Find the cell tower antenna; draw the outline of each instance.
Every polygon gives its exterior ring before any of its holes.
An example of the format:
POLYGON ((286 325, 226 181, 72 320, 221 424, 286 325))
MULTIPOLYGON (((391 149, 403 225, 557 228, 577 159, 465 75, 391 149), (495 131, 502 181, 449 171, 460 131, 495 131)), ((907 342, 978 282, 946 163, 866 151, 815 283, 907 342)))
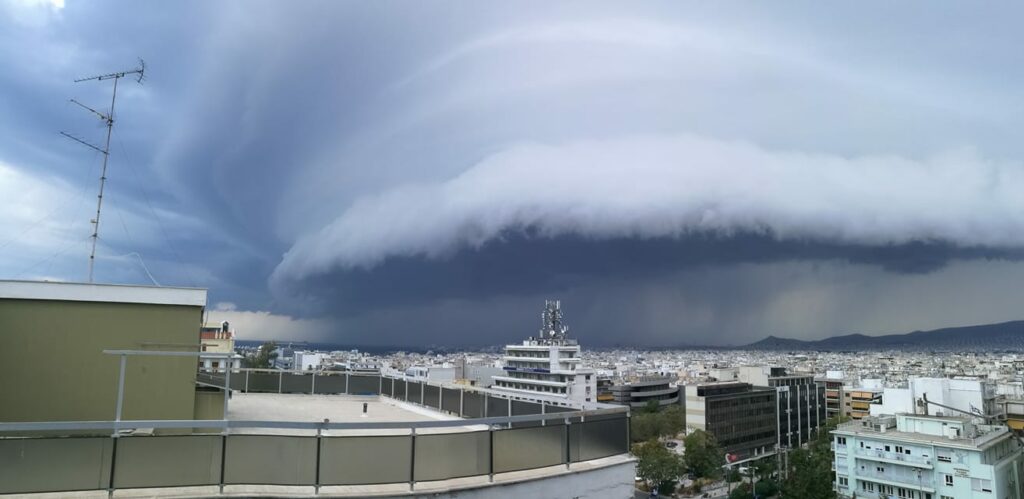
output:
POLYGON ((108 161, 110 153, 110 142, 114 121, 114 113, 118 83, 119 79, 132 75, 136 75, 136 82, 142 84, 146 67, 144 60, 140 59, 137 67, 131 70, 87 77, 74 80, 74 82, 114 80, 110 109, 106 112, 98 111, 73 99, 69 101, 94 114, 105 122, 107 128, 106 139, 103 147, 88 142, 65 132, 59 132, 64 136, 103 154, 103 161, 100 179, 95 218, 91 220, 93 227, 91 250, 89 258, 89 275, 88 279, 91 284, 94 280, 94 264, 105 184, 108 161))

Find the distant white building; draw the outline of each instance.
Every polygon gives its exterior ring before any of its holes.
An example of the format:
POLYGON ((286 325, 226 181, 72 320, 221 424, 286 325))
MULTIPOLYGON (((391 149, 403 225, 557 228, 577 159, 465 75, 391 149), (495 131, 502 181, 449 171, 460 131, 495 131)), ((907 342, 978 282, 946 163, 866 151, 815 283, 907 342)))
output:
POLYGON ((319 369, 325 357, 325 354, 318 352, 294 351, 294 362, 293 367, 297 370, 315 370, 319 369))
POLYGON ((456 368, 452 366, 431 365, 433 366, 415 366, 407 368, 404 373, 406 377, 438 383, 450 383, 455 381, 456 377, 456 368))
MULTIPOLYGON (((872 404, 869 411, 872 416, 887 414, 922 414, 926 412, 918 403, 927 394, 928 401, 977 414, 998 415, 1002 410, 997 402, 997 392, 995 383, 981 379, 959 379, 914 377, 909 380, 907 388, 885 388, 882 393, 881 404, 872 404)), ((930 405, 927 413, 938 414, 958 415, 960 414, 937 405, 930 405)))
POLYGON ((567 337, 568 327, 563 324, 559 301, 546 301, 542 319, 542 326, 539 337, 528 339, 517 345, 507 345, 504 358, 504 375, 494 376, 494 389, 526 395, 562 398, 580 403, 597 402, 597 376, 593 369, 579 366, 581 359, 581 349, 577 341, 567 337))

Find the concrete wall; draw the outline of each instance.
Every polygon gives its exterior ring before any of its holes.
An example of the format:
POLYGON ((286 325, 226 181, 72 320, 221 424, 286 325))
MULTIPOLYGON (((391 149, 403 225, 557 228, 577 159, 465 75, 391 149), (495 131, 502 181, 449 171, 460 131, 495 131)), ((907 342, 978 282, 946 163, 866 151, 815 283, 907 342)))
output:
MULTIPOLYGON (((4 354, 0 370, 0 421, 113 420, 115 415, 119 357, 101 353, 105 349, 198 350, 202 307, 197 306, 17 299, 0 299, 0 351, 4 354), (45 364, 38 364, 37 359, 45 359, 45 364)), ((127 363, 123 419, 190 419, 194 415, 196 358, 188 357, 131 357, 127 363)))

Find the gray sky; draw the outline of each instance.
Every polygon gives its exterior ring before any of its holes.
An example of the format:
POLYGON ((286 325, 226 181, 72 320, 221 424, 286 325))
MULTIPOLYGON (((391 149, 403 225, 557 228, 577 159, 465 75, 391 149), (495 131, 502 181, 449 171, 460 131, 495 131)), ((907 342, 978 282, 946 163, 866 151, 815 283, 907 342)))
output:
POLYGON ((71 83, 77 77, 130 68, 140 56, 149 64, 145 83, 121 82, 97 265, 98 281, 116 282, 157 283, 209 287, 214 318, 234 320, 245 338, 296 338, 385 345, 501 343, 534 334, 544 298, 562 298, 573 333, 588 345, 744 344, 770 334, 809 339, 850 332, 887 333, 1021 318, 1016 289, 1024 273, 1024 143, 1017 138, 1024 115, 1018 4, 870 3, 851 5, 732 3, 177 2, 166 3, 0 0, 0 274, 0 278, 86 280, 90 226, 101 157, 57 134, 62 129, 99 143, 103 124, 67 101, 70 97, 100 108, 109 102, 110 82, 71 83))

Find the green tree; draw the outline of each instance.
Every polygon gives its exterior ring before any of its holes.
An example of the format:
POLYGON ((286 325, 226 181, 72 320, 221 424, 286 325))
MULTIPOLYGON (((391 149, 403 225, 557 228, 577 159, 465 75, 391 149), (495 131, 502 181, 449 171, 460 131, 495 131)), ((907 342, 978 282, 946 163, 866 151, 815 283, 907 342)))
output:
POLYGON ((243 359, 243 367, 250 368, 270 368, 277 355, 275 351, 277 347, 276 343, 271 341, 262 343, 255 354, 247 354, 243 359))
POLYGON ((844 419, 836 418, 830 418, 823 426, 817 435, 808 445, 806 449, 797 449, 789 453, 787 476, 781 487, 781 498, 786 499, 799 499, 809 497, 828 499, 835 498, 836 494, 832 488, 834 477, 831 467, 834 457, 831 447, 831 432, 844 419))
POLYGON ((710 478, 719 476, 724 460, 724 456, 713 436, 701 430, 696 430, 684 439, 685 452, 684 453, 686 469, 697 477, 705 477, 710 478))
POLYGON ((660 423, 659 430, 662 436, 675 436, 682 432, 685 428, 685 415, 681 407, 677 405, 672 405, 660 412, 660 423))
POLYGON ((729 499, 751 499, 753 496, 751 492, 751 486, 747 483, 742 483, 733 490, 729 495, 729 499))
MULTIPOLYGON (((685 427, 684 414, 679 406, 669 406, 660 411, 656 409, 651 410, 652 406, 650 402, 646 407, 633 413, 631 417, 631 438, 634 443, 642 442, 663 437, 672 437, 683 431, 685 427)), ((657 408, 657 403, 653 402, 653 407, 657 408)))
POLYGON ((633 453, 638 459, 637 470, 637 475, 651 485, 658 487, 659 492, 663 494, 671 493, 679 476, 684 468, 682 458, 675 453, 665 448, 659 441, 653 439, 634 446, 633 453))

